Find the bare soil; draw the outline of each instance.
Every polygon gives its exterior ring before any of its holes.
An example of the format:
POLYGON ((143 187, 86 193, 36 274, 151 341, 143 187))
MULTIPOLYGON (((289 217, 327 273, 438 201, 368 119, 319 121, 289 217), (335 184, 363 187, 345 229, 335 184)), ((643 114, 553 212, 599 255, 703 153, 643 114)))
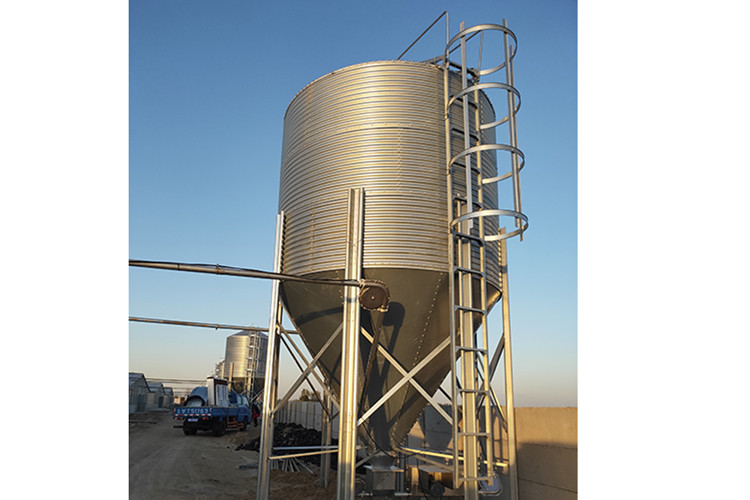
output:
MULTIPOLYGON (((131 499, 252 499, 256 498, 258 468, 258 452, 236 448, 259 436, 259 427, 248 427, 246 432, 228 431, 224 436, 216 437, 211 433, 200 431, 194 436, 185 436, 180 428, 173 428, 180 423, 172 419, 170 410, 131 415, 129 435, 129 487, 131 499), (248 465, 252 468, 239 468, 248 465)), ((322 489, 318 484, 318 467, 308 464, 313 474, 303 470, 299 472, 271 471, 270 500, 334 499, 336 491, 335 470, 331 475, 327 489, 322 489)))

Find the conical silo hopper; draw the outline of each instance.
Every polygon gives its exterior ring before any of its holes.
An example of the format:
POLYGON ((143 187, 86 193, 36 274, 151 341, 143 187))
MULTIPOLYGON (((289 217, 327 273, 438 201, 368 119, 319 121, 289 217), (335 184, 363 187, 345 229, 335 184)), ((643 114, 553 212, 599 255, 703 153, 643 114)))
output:
MULTIPOLYGON (((318 278, 344 278, 347 243, 347 197, 350 188, 364 188, 363 277, 387 283, 391 293, 388 312, 362 311, 361 324, 408 372, 450 335, 450 313, 453 304, 448 285, 450 272, 443 70, 433 64, 402 61, 381 61, 355 65, 332 72, 309 84, 292 100, 285 115, 279 205, 285 216, 281 272, 318 278)), ((316 354, 342 322, 343 288, 296 282, 282 282, 280 297, 309 350, 316 354)), ((360 436, 372 449, 391 450, 400 445, 428 402, 407 383, 360 428, 360 436)), ((403 377, 382 355, 377 355, 369 370, 370 342, 360 341, 359 390, 364 390, 360 416, 403 377)), ((451 370, 450 349, 444 349, 415 379, 432 395, 451 370)), ((335 341, 318 362, 334 393, 340 391, 341 343, 335 341)), ((489 242, 486 246, 488 302, 495 303, 500 294, 497 245, 489 242)), ((497 174, 494 150, 482 153, 481 174, 489 178, 497 174)), ((461 113, 450 119, 455 151, 463 146, 461 113)), ((494 110, 482 91, 479 95, 483 124, 494 121, 494 110)), ((497 189, 487 185, 484 190, 484 208, 497 207, 497 189)), ((449 80, 454 95, 460 88, 460 76, 451 72, 449 80)), ((482 132, 481 143, 494 142, 494 131, 490 128, 482 132)), ((497 231, 497 221, 487 218, 488 231, 497 231)), ((464 184, 456 184, 454 193, 464 191, 464 184)), ((460 165, 455 182, 463 183, 460 165)))

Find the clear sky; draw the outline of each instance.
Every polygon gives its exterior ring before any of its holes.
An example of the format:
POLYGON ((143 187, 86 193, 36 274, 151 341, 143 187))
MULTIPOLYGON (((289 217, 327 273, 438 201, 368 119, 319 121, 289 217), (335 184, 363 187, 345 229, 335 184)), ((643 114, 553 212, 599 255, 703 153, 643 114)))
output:
MULTIPOLYGON (((364 61, 395 59, 445 10, 449 10, 451 37, 463 21, 468 25, 508 22, 520 42, 515 64, 515 82, 523 98, 518 118, 519 144, 527 160, 522 174, 523 208, 531 222, 523 242, 511 241, 509 247, 514 372, 517 405, 577 405, 577 208, 577 46, 576 5, 574 1, 442 2, 429 1, 339 2, 199 2, 134 0, 130 2, 130 85, 129 256, 134 259, 218 264, 271 270, 284 114, 292 98, 308 83, 331 71, 364 61)), ((270 282, 256 280, 130 268, 130 314, 134 316, 226 324, 268 326, 270 282)), ((225 340, 232 331, 130 323, 129 369, 153 378, 204 378, 224 356, 225 340)), ((443 53, 446 26, 442 19, 404 58, 421 61, 443 53)))

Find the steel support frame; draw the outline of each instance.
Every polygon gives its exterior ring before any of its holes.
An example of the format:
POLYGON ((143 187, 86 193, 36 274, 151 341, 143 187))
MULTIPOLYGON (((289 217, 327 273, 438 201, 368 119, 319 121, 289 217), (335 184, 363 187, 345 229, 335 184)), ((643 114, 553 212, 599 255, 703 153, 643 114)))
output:
MULTIPOLYGON (((315 371, 319 357, 338 336, 343 328, 343 323, 334 332, 324 346, 312 360, 308 361, 305 355, 296 342, 291 338, 290 333, 299 333, 286 331, 283 327, 279 327, 279 339, 283 343, 292 359, 302 373, 285 395, 274 404, 270 411, 271 420, 275 421, 276 415, 284 407, 300 384, 305 381, 309 384, 312 391, 323 407, 323 427, 320 447, 304 447, 302 448, 318 450, 299 454, 272 455, 270 449, 267 462, 297 457, 319 455, 321 459, 320 482, 323 487, 327 487, 330 474, 330 454, 337 451, 338 447, 331 448, 331 423, 337 415, 333 415, 333 406, 337 404, 335 396, 325 383, 322 376, 315 371), (310 380, 311 375, 323 389, 323 398, 319 398, 310 380)), ((276 448, 288 450, 293 448, 276 448)), ((268 440, 272 442, 272 434, 268 440)))
MULTIPOLYGON (((281 338, 290 355, 301 372, 308 370, 302 367, 310 367, 315 361, 308 361, 303 351, 292 338, 289 332, 281 327, 281 338)), ((312 375, 318 383, 322 387, 323 393, 328 395, 337 406, 337 397, 328 387, 322 375, 315 371, 318 365, 314 365, 308 375, 308 383, 319 401, 323 404, 323 401, 315 394, 315 389, 309 381, 309 375, 312 375)), ((340 325, 329 340, 334 339, 340 332, 344 325, 340 325)))
MULTIPOLYGON (((326 392, 323 396, 324 411, 322 412, 321 433, 321 449, 331 446, 332 438, 332 407, 331 398, 326 392)), ((325 490, 328 486, 330 477, 331 463, 331 458, 330 454, 321 454, 320 459, 319 484, 325 490)))
MULTIPOLYGON (((344 298, 342 349, 341 387, 339 403, 339 444, 337 482, 337 500, 354 500, 355 495, 357 436, 357 407, 359 398, 357 393, 359 362, 360 308, 358 291, 350 287, 345 289, 344 298)), ((348 203, 347 244, 345 279, 352 280, 360 280, 362 271, 364 218, 364 190, 360 188, 349 189, 348 203)))
POLYGON ((508 473, 510 484, 510 500, 518 500, 519 496, 518 487, 516 444, 515 411, 514 404, 514 392, 512 368, 511 347, 510 312, 510 304, 508 274, 507 241, 503 238, 499 243, 500 247, 502 300, 503 334, 502 339, 503 347, 506 405, 506 426, 508 441, 508 473))
MULTIPOLYGON (((407 371, 382 345, 378 344, 377 348, 379 353, 404 377, 398 382, 363 414, 358 421, 357 425, 361 425, 373 413, 397 392, 405 383, 410 383, 436 410, 439 414, 445 418, 448 423, 452 425, 453 421, 451 417, 443 410, 437 402, 414 378, 424 367, 436 357, 442 353, 449 344, 449 339, 447 338, 432 351, 432 352, 420 361, 411 371, 407 371)), ((361 331, 363 337, 372 343, 374 338, 363 328, 361 331)))
MULTIPOLYGON (((272 286, 270 319, 264 387, 259 452, 259 467, 256 500, 268 500, 270 489, 270 459, 273 441, 273 431, 275 416, 273 412, 277 395, 278 385, 279 350, 279 331, 283 312, 279 294, 279 280, 272 280, 272 286)), ((284 225, 284 211, 277 214, 274 256, 274 272, 280 273, 284 225)))
MULTIPOLYGON (((276 404, 278 389, 278 377, 280 346, 280 342, 284 343, 293 359, 300 369, 307 374, 299 380, 305 379, 312 374, 325 389, 326 388, 318 374, 313 371, 315 364, 306 360, 303 354, 289 336, 288 332, 281 326, 283 309, 279 294, 279 281, 273 279, 268 346, 267 354, 259 452, 259 467, 256 499, 261 500, 268 500, 270 491, 270 473, 272 460, 291 457, 287 455, 277 456, 272 455, 273 431, 277 411, 282 405, 276 404), (299 356, 303 358, 300 362, 289 344, 293 346, 299 356), (302 364, 309 368, 303 370, 302 364)), ((274 261, 274 272, 281 272, 281 254, 283 242, 284 213, 282 211, 277 217, 276 237, 274 261)), ((302 454, 297 456, 320 454, 327 456, 332 452, 321 447, 320 451, 302 454)), ((331 337, 336 338, 340 330, 337 330, 331 337)))
MULTIPOLYGON (((314 357, 308 362, 302 351, 286 332, 282 331, 283 336, 282 339, 295 362, 302 373, 292 385, 285 395, 276 405, 277 408, 286 404, 291 398, 294 393, 304 381, 309 381, 309 376, 313 375, 322 387, 324 391, 330 398, 330 394, 328 394, 327 387, 323 380, 314 370, 317 366, 317 362, 331 344, 335 341, 342 329, 343 323, 334 332, 326 343, 314 357), (289 344, 293 347, 302 360, 301 364, 297 359, 289 344)), ((313 394, 315 394, 315 390, 310 383, 313 394)), ((325 407, 324 400, 320 403, 325 407)))
MULTIPOLYGON (((256 499, 267 500, 269 496, 271 461, 289 456, 272 456, 273 428, 277 411, 289 399, 291 392, 312 375, 321 383, 325 392, 326 386, 314 370, 320 357, 342 331, 342 384, 339 402, 338 498, 353 500, 355 489, 355 468, 357 445, 357 381, 360 317, 359 290, 355 287, 345 287, 344 322, 331 336, 322 350, 309 362, 281 325, 283 310, 279 294, 279 280, 273 280, 267 357, 260 442, 258 485, 256 499), (281 401, 277 404, 280 341, 285 344, 302 373, 281 401), (297 356, 302 358, 301 364, 297 356)), ((359 280, 361 276, 362 262, 362 244, 364 217, 364 190, 351 188, 349 195, 349 215, 347 245, 346 275, 348 279, 359 280)), ((274 272, 280 273, 283 240, 284 212, 277 216, 276 239, 274 257, 274 272)), ((330 440, 330 414, 328 420, 328 434, 323 436, 321 451, 306 453, 298 456, 320 454, 329 458, 331 451, 323 449, 330 440)), ((334 398, 326 390, 324 408, 330 410, 334 398)), ((329 470, 326 466, 321 471, 321 484, 327 485, 329 470)), ((323 461, 330 463, 327 458, 323 461)))

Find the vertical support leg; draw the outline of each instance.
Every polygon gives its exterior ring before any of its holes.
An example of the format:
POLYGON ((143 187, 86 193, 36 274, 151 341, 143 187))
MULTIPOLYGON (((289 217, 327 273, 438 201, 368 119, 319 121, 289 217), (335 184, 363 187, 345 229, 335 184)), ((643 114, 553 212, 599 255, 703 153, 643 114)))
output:
MULTIPOLYGON (((321 446, 326 447, 331 445, 332 425, 330 416, 332 413, 332 406, 330 396, 324 391, 323 398, 323 402, 324 406, 322 414, 321 435, 321 446)), ((330 471, 331 455, 327 453, 320 455, 320 473, 319 480, 322 488, 327 488, 330 476, 330 471)))
MULTIPOLYGON (((449 35, 448 23, 446 26, 446 49, 443 60, 443 80, 445 120, 445 142, 447 206, 447 219, 449 223, 455 218, 453 192, 453 175, 450 161, 452 157, 451 148, 451 120, 449 102, 450 97, 448 43, 449 35)), ((449 328, 451 356, 456 352, 457 343, 456 334, 457 323, 455 310, 456 284, 455 274, 453 270, 456 264, 456 257, 455 240, 452 229, 449 224, 447 233, 448 261, 451 270, 448 274, 448 296, 452 305, 449 316, 449 328)), ((458 479, 460 475, 459 464, 459 449, 458 424, 459 420, 457 388, 457 373, 455 359, 451 359, 451 368, 450 377, 451 383, 452 431, 453 453, 453 476, 458 485, 458 479)))
POLYGON ((510 323, 509 289, 508 276, 507 241, 502 238, 499 243, 501 271, 502 306, 503 324, 505 383, 508 442, 508 469, 510 484, 510 500, 518 500, 518 484, 516 454, 516 444, 514 398, 512 371, 510 323))
MULTIPOLYGON (((279 332, 279 326, 281 322, 282 312, 279 296, 279 280, 272 280, 272 294, 264 389, 259 454, 259 468, 256 500, 268 500, 270 490, 270 461, 273 439, 273 413, 277 396, 278 382, 279 332)), ((281 255, 283 235, 284 213, 277 214, 276 237, 274 259, 274 272, 281 273, 281 255)))
MULTIPOLYGON (((355 496, 355 476, 357 433, 357 386, 360 326, 360 309, 358 288, 353 287, 345 287, 343 320, 344 326, 342 341, 342 365, 340 403, 337 496, 338 500, 353 500, 355 496)), ((349 190, 349 205, 347 239, 346 280, 357 280, 361 279, 362 255, 364 191, 360 187, 349 190)))

